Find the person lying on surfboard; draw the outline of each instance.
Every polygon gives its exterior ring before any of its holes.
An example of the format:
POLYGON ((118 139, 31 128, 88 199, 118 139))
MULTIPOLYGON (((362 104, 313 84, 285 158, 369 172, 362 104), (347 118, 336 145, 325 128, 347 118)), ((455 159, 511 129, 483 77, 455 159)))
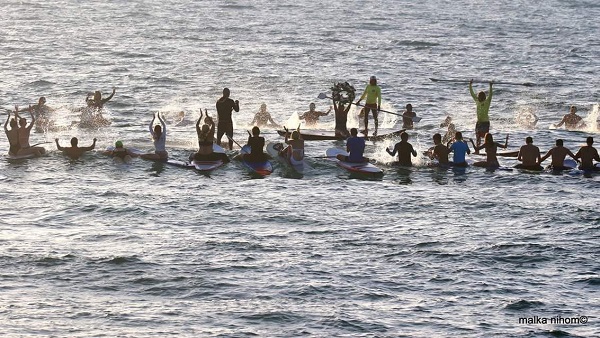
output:
POLYGON ((559 171, 564 170, 569 170, 573 168, 564 167, 564 161, 567 155, 568 155, 572 158, 577 161, 577 159, 573 153, 567 148, 563 146, 563 139, 556 139, 556 146, 548 151, 540 160, 540 164, 549 157, 552 157, 552 161, 549 167, 553 170, 559 171))
POLYGON ((168 153, 166 150, 166 124, 163 117, 160 116, 160 111, 159 113, 154 114, 149 126, 149 130, 152 137, 155 149, 154 153, 143 154, 140 156, 144 159, 156 161, 168 161, 168 153), (157 116, 160 123, 160 125, 154 125, 155 120, 157 116))
POLYGON ((576 114, 577 110, 576 106, 571 106, 568 114, 564 115, 563 119, 554 127, 558 128, 562 126, 564 124, 566 129, 578 129, 585 128, 585 123, 582 118, 578 115, 576 114))
POLYGON ((485 149, 486 155, 486 161, 480 161, 473 164, 475 166, 479 167, 496 168, 500 166, 497 157, 497 149, 500 147, 506 149, 508 145, 509 134, 506 137, 505 144, 501 144, 497 142, 494 142, 492 133, 486 133, 484 139, 484 143, 479 146, 475 146, 472 139, 470 140, 474 147, 475 154, 478 154, 480 149, 485 149))
POLYGON ((597 150, 593 146, 594 141, 592 136, 586 138, 586 146, 581 147, 575 155, 576 158, 581 160, 581 163, 579 167, 580 170, 589 171, 600 171, 600 168, 594 166, 593 161, 595 160, 600 162, 600 158, 597 150))
POLYGON ((347 139, 346 144, 346 150, 349 155, 347 156, 340 154, 337 155, 336 158, 341 161, 355 163, 360 163, 369 161, 363 155, 365 147, 365 137, 358 137, 358 132, 357 128, 351 128, 350 132, 351 136, 347 139))
POLYGON ((123 142, 119 140, 115 142, 115 146, 114 149, 108 150, 103 153, 116 159, 120 160, 124 162, 130 162, 133 157, 137 157, 138 155, 128 149, 124 147, 123 142))
POLYGON ((314 103, 310 103, 309 107, 309 111, 308 111, 301 115, 299 117, 300 120, 305 120, 307 128, 308 127, 314 127, 318 124, 319 120, 320 117, 329 115, 332 109, 332 107, 330 107, 328 111, 324 113, 319 111, 315 111, 316 107, 314 103))
POLYGON ((212 161, 221 160, 225 163, 229 163, 229 159, 225 153, 215 153, 213 148, 214 142, 215 126, 215 122, 208 114, 206 108, 204 113, 205 113, 204 123, 201 128, 200 126, 203 116, 202 110, 199 118, 196 123, 196 129, 198 140, 198 145, 199 147, 197 152, 190 155, 189 160, 200 161, 212 161))
POLYGON ((400 136, 402 140, 394 145, 393 151, 388 148, 385 150, 392 156, 398 155, 398 164, 402 166, 412 166, 411 158, 411 154, 415 157, 417 156, 417 152, 414 149, 412 145, 408 141, 409 134, 403 132, 400 136))
POLYGON ((252 133, 249 132, 249 137, 247 143, 250 147, 251 150, 249 154, 244 154, 244 160, 250 162, 262 162, 268 160, 267 156, 264 152, 265 141, 264 137, 260 137, 260 131, 259 127, 255 126, 252 129, 252 133))
POLYGON ((523 162, 516 165, 515 168, 520 169, 530 170, 537 171, 542 171, 543 167, 539 164, 541 161, 541 156, 540 152, 539 147, 533 145, 533 141, 532 137, 526 137, 525 141, 526 143, 525 145, 521 146, 516 160, 523 162))
POLYGON ((453 144, 448 147, 450 152, 453 152, 453 161, 449 163, 454 166, 461 167, 466 167, 469 165, 466 161, 466 154, 470 154, 470 150, 467 143, 463 141, 463 137, 461 132, 456 132, 455 136, 455 140, 453 144))
POLYGON ((434 159, 438 161, 439 165, 448 165, 449 163, 448 157, 449 153, 448 147, 442 143, 442 138, 441 134, 437 133, 433 135, 434 147, 430 148, 426 153, 426 154, 430 159, 434 160, 434 159))
POLYGON ((60 146, 58 138, 54 139, 58 150, 61 151, 70 158, 76 160, 80 158, 85 152, 95 149, 97 139, 95 137, 91 146, 87 147, 78 147, 78 141, 77 137, 72 137, 71 142, 71 147, 64 147, 60 146))
POLYGON ((300 126, 298 126, 297 130, 293 131, 289 140, 288 137, 290 134, 287 128, 283 127, 286 132, 285 138, 284 142, 289 145, 282 150, 278 153, 286 158, 287 158, 291 165, 303 164, 304 154, 304 141, 300 133, 300 126))

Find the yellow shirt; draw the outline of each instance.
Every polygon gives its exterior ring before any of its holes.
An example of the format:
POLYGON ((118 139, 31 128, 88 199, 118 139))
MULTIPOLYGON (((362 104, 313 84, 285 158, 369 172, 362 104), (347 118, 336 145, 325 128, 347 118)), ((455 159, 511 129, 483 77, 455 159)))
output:
POLYGON ((369 84, 365 89, 365 90, 359 100, 363 100, 366 95, 366 104, 373 104, 378 103, 376 104, 381 105, 381 88, 377 85, 373 85, 369 84))

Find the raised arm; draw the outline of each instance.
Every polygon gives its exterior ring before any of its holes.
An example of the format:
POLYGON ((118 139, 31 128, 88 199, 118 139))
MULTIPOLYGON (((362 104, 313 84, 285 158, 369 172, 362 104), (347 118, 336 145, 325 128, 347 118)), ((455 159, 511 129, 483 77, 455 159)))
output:
POLYGON ((7 118, 6 122, 5 120, 4 128, 5 132, 8 132, 8 128, 7 127, 10 119, 11 113, 12 112, 8 111, 7 118))
POLYGON ((200 135, 201 131, 200 124, 202 120, 203 114, 202 109, 200 109, 201 114, 196 123, 196 130, 198 135, 200 135))
POLYGON ((509 134, 508 133, 505 140, 505 144, 502 146, 501 147, 505 149, 508 147, 509 134))
POLYGON ((107 102, 112 99, 115 94, 116 90, 117 89, 113 87, 113 90, 110 96, 106 98, 101 100, 103 104, 107 102))
POLYGON ((491 102, 493 94, 492 85, 493 87, 493 82, 490 82, 489 85, 489 93, 487 99, 488 102, 491 102))
POLYGON ((471 79, 469 83, 469 90, 470 94, 475 101, 478 101, 477 95, 475 93, 472 87, 473 79, 471 79))
POLYGON ((58 150, 61 151, 65 150, 64 149, 64 148, 60 146, 59 141, 59 139, 57 138, 55 138, 55 142, 58 150))
POLYGON ((94 137, 92 145, 87 147, 82 147, 81 149, 84 151, 90 151, 94 149, 95 149, 95 147, 97 139, 95 138, 94 137))
POLYGON ((163 117, 162 118, 159 111, 157 114, 157 115, 160 123, 162 127, 162 132, 165 136, 166 134, 166 125, 165 121, 163 117))
POLYGON ((27 125, 27 130, 31 130, 33 127, 36 120, 34 115, 32 111, 33 110, 31 106, 30 105, 28 110, 31 118, 31 122, 30 123, 28 127, 27 125))
POLYGON ((154 113, 153 116, 153 117, 149 125, 149 130, 152 135, 154 134, 153 128, 155 119, 156 117, 154 113))

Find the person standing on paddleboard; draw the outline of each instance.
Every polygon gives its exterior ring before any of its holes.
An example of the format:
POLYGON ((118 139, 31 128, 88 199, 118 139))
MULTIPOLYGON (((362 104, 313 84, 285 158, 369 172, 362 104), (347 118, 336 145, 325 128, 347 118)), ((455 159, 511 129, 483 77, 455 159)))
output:
POLYGON ((481 91, 476 95, 472 88, 473 80, 472 78, 469 83, 469 90, 471 95, 476 103, 477 107, 477 122, 475 128, 476 138, 477 142, 476 143, 478 147, 481 143, 481 139, 488 133, 490 128, 489 113, 490 106, 492 98, 493 91, 492 90, 493 82, 489 82, 489 92, 486 98, 485 92, 481 91))
POLYGON ((230 98, 230 90, 227 88, 223 88, 223 95, 216 103, 217 114, 218 118, 217 131, 217 143, 220 147, 221 143, 221 139, 223 135, 227 135, 229 139, 229 149, 231 150, 233 147, 233 131, 232 110, 239 112, 239 101, 235 99, 235 101, 230 98))
POLYGON ((346 162, 357 163, 361 163, 369 160, 363 156, 365 147, 365 137, 358 137, 358 130, 355 128, 351 128, 350 132, 351 136, 347 139, 346 144, 346 150, 349 155, 347 156, 340 154, 336 156, 338 160, 346 162))
POLYGON ((364 119, 364 123, 365 127, 364 131, 365 137, 368 133, 368 123, 369 111, 372 111, 375 126, 375 130, 373 136, 377 136, 378 124, 378 113, 380 109, 381 103, 381 88, 377 84, 377 80, 375 76, 371 76, 369 83, 366 87, 363 93, 359 99, 356 103, 357 107, 366 96, 366 102, 364 106, 365 110, 364 119))

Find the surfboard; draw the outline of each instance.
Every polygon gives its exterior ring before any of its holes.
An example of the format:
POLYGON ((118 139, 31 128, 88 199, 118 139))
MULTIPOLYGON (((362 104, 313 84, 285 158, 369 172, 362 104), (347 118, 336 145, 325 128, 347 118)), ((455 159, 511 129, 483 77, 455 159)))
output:
POLYGON ((383 175, 383 171, 376 166, 368 162, 355 163, 351 162, 341 161, 337 159, 337 155, 341 155, 348 156, 347 152, 341 149, 337 148, 330 148, 326 150, 326 154, 329 159, 335 161, 338 166, 342 168, 351 173, 366 175, 378 176, 383 175))
POLYGON ((34 154, 20 155, 16 155, 9 154, 5 155, 7 160, 10 162, 11 161, 17 161, 34 158, 37 156, 34 154))
POLYGON ((304 170, 308 168, 308 166, 304 160, 300 163, 292 163, 288 157, 280 154, 279 151, 285 148, 286 145, 283 143, 269 143, 266 147, 267 152, 272 158, 276 159, 280 162, 291 168, 295 171, 299 173, 304 173, 304 170))
MULTIPOLYGON (((224 160, 219 159, 217 160, 213 160, 199 161, 195 160, 191 161, 191 165, 194 166, 195 169, 199 171, 205 172, 214 170, 225 164, 224 160)), ((213 143, 213 151, 214 153, 218 153, 225 154, 225 150, 220 146, 215 143, 213 143)))
POLYGON ((253 173, 263 176, 269 175, 273 172, 273 168, 271 162, 267 160, 263 161, 247 161, 244 155, 249 154, 251 150, 249 144, 242 147, 240 152, 241 156, 241 160, 244 166, 250 170, 253 173))

